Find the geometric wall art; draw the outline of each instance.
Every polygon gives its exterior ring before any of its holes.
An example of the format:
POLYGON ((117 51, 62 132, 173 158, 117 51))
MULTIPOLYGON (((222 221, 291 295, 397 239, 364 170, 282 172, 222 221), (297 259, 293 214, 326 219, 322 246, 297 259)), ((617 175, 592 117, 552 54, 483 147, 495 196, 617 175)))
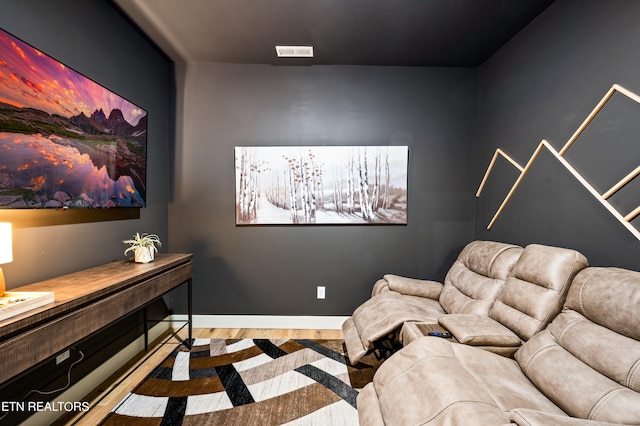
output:
POLYGON ((378 225, 407 224, 408 146, 242 146, 235 149, 236 191, 236 225, 272 225, 355 224, 378 225))
MULTIPOLYGON (((632 170, 620 170, 615 183, 603 191, 598 189, 586 178, 587 172, 580 173, 567 159, 565 154, 592 122, 596 116, 617 92, 640 104, 640 96, 615 83, 578 128, 559 152, 547 141, 543 139, 532 154, 527 163, 523 166, 511 157, 500 148, 496 149, 475 196, 479 198, 496 162, 500 157, 505 160, 519 171, 518 177, 486 228, 491 229, 507 205, 525 176, 533 166, 538 156, 544 148, 548 150, 575 178, 599 203, 631 233, 640 241, 640 230, 633 225, 632 221, 640 215, 640 200, 634 199, 628 201, 635 207, 627 211, 622 211, 610 202, 611 197, 633 181, 640 175, 640 165, 636 165, 632 170)), ((637 151, 633 153, 626 153, 626 155, 637 155, 637 151)))

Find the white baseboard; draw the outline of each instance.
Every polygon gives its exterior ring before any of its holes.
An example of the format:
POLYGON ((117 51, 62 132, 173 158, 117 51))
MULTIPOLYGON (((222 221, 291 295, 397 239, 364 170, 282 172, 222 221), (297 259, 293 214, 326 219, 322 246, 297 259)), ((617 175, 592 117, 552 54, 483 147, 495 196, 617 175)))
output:
MULTIPOLYGON (((69 402, 79 402, 85 397, 142 351, 144 350, 144 336, 140 336, 135 340, 101 365, 65 391, 59 396, 53 400, 55 405, 61 406, 69 402)), ((24 421, 20 426, 35 426, 54 423, 53 422, 59 417, 67 413, 63 411, 54 411, 44 410, 37 412, 24 421)), ((157 324, 149 329, 149 342, 152 342, 159 337, 170 328, 170 323, 166 322, 162 322, 157 324)))
MULTIPOLYGON (((193 328, 226 328, 291 329, 308 329, 339 330, 348 316, 282 316, 260 315, 193 315, 193 328)), ((175 321, 174 328, 178 327, 187 319, 187 315, 173 315, 168 318, 175 321)))

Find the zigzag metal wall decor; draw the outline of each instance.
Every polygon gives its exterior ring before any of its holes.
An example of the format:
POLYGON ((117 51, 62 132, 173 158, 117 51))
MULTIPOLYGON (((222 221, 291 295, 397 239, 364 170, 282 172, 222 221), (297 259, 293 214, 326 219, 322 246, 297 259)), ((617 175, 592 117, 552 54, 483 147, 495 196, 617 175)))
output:
POLYGON ((560 151, 556 151, 547 140, 542 140, 524 167, 498 147, 495 152, 476 194, 479 197, 492 170, 498 158, 502 157, 519 170, 520 174, 490 222, 486 229, 491 229, 520 184, 524 177, 531 168, 544 147, 613 215, 613 216, 640 241, 640 231, 631 224, 632 220, 640 215, 640 205, 626 215, 620 212, 608 201, 610 197, 640 175, 640 165, 631 171, 608 190, 602 194, 598 191, 565 159, 564 155, 571 146, 615 93, 618 92, 640 104, 640 96, 615 83, 579 127, 560 151))

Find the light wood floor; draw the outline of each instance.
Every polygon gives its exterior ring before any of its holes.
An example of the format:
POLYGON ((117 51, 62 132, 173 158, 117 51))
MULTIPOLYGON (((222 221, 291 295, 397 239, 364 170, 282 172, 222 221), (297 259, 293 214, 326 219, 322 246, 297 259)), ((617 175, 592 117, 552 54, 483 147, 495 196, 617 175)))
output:
MULTIPOLYGON (((174 350, 179 343, 177 339, 173 338, 167 341, 168 337, 165 335, 154 342, 147 353, 142 353, 108 380, 100 385, 90 397, 91 407, 89 411, 75 416, 66 416, 58 421, 56 425, 72 425, 92 426, 99 423, 106 417, 111 409, 129 392, 150 373, 152 369, 174 350), (164 345, 159 345, 166 341, 164 345)), ((342 330, 294 330, 272 329, 193 329, 193 338, 229 338, 233 339, 248 338, 269 338, 278 339, 282 338, 301 339, 343 339, 342 330)), ((186 339, 186 331, 182 331, 179 336, 186 339)))

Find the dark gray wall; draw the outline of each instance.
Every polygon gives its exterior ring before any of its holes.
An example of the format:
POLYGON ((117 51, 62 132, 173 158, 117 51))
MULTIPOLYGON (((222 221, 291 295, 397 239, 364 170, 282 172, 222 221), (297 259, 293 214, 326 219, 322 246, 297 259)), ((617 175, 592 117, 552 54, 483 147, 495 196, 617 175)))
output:
MULTIPOLYGON (((65 0, 48 1, 30 0, 3 0, 0 4, 0 27, 74 69, 147 110, 148 114, 148 145, 147 208, 141 210, 140 219, 53 226, 35 226, 14 230, 14 261, 3 266, 8 288, 14 287, 118 259, 124 259, 122 241, 138 231, 157 233, 168 244, 168 222, 169 146, 173 139, 174 125, 174 80, 172 64, 143 37, 105 1, 65 0)), ((49 212, 54 215, 65 212, 49 212)))
MULTIPOLYGON (((496 147, 502 148, 524 166, 542 138, 547 140, 559 151, 612 85, 616 83, 640 94, 640 57, 637 53, 640 42, 640 2, 632 0, 558 0, 540 15, 537 19, 479 68, 478 83, 478 149, 476 179, 478 185, 496 147)), ((476 238, 503 240, 523 244, 535 242, 570 247, 582 251, 593 265, 612 265, 637 269, 640 256, 640 242, 596 200, 548 153, 544 152, 536 162, 511 201, 490 231, 486 227, 517 176, 514 168, 499 160, 496 170, 477 202, 476 238)), ((564 156, 602 193, 640 164, 637 136, 640 132, 640 106, 616 93, 584 134, 574 143, 564 156)), ((612 200, 624 215, 640 204, 640 182, 634 182, 612 200)), ((633 223, 640 228, 637 218, 633 223)))
POLYGON ((286 67, 251 65, 189 64, 179 72, 178 129, 175 193, 170 206, 170 236, 173 249, 195 253, 194 308, 201 314, 347 315, 370 295, 372 284, 386 272, 426 278, 441 278, 461 247, 473 238, 474 127, 476 79, 475 69, 355 67, 338 66, 286 67), (409 145, 410 154, 408 226, 235 226, 235 190, 234 147, 245 145, 381 145, 409 145), (316 285, 326 285, 327 300, 316 300, 316 285))
MULTIPOLYGON (((459 249, 474 237, 523 243, 536 242, 580 248, 594 263, 634 267, 639 254, 638 241, 606 213, 547 155, 543 155, 491 232, 484 229, 516 175, 506 166, 497 169, 493 182, 474 205, 473 193, 496 147, 501 147, 524 164, 543 137, 559 149, 614 82, 640 93, 639 56, 634 54, 640 38, 640 4, 635 1, 559 0, 479 69, 478 83, 474 69, 385 68, 381 67, 284 67, 196 64, 180 67, 177 146, 170 144, 173 136, 171 97, 174 83, 170 65, 105 2, 6 0, 0 3, 0 26, 70 66, 149 110, 149 207, 135 220, 17 229, 14 241, 14 263, 3 266, 10 288, 122 257, 122 239, 137 231, 158 232, 168 243, 163 249, 196 253, 196 313, 220 314, 345 315, 367 297, 374 281, 386 272, 428 278, 441 278, 459 249), (309 145, 410 145, 409 218, 408 226, 292 226, 236 227, 234 223, 234 145, 309 145), (315 286, 327 285, 327 300, 315 300, 315 286)), ((584 169, 592 169, 594 155, 577 150, 569 153, 584 169)), ((634 158, 637 150, 594 172, 594 181, 607 182, 601 172, 634 158)), ((637 134, 634 129, 625 128, 625 134, 637 134)))
MULTIPOLYGON (((175 84, 172 64, 141 36, 106 1, 66 0, 47 1, 33 0, 1 0, 0 5, 0 27, 147 110, 148 114, 148 149, 147 208, 140 210, 140 219, 108 221, 54 226, 45 226, 48 221, 23 228, 14 229, 14 262, 2 266, 9 289, 14 287, 123 258, 124 245, 122 241, 138 231, 158 233, 166 244, 163 250, 168 246, 168 196, 170 157, 170 147, 174 139, 175 105, 175 84)), ((133 314, 76 347, 84 352, 85 358, 73 371, 74 383, 106 361, 112 355, 142 333, 141 314, 133 314)), ((42 364, 37 369, 0 389, 0 400, 20 400, 32 389, 56 389, 65 386, 68 365, 64 363, 58 366, 51 360, 42 364)), ((15 425, 28 416, 28 412, 12 412, 2 420, 15 425)), ((154 305, 154 319, 166 315, 166 307, 154 305)), ((21 215, 29 212, 17 212, 2 216, 21 220, 21 215)), ((32 394, 30 398, 52 398, 57 395, 46 397, 32 394)), ((74 351, 71 359, 78 360, 78 354, 74 351)), ((65 212, 47 212, 51 214, 65 214, 65 212)))

